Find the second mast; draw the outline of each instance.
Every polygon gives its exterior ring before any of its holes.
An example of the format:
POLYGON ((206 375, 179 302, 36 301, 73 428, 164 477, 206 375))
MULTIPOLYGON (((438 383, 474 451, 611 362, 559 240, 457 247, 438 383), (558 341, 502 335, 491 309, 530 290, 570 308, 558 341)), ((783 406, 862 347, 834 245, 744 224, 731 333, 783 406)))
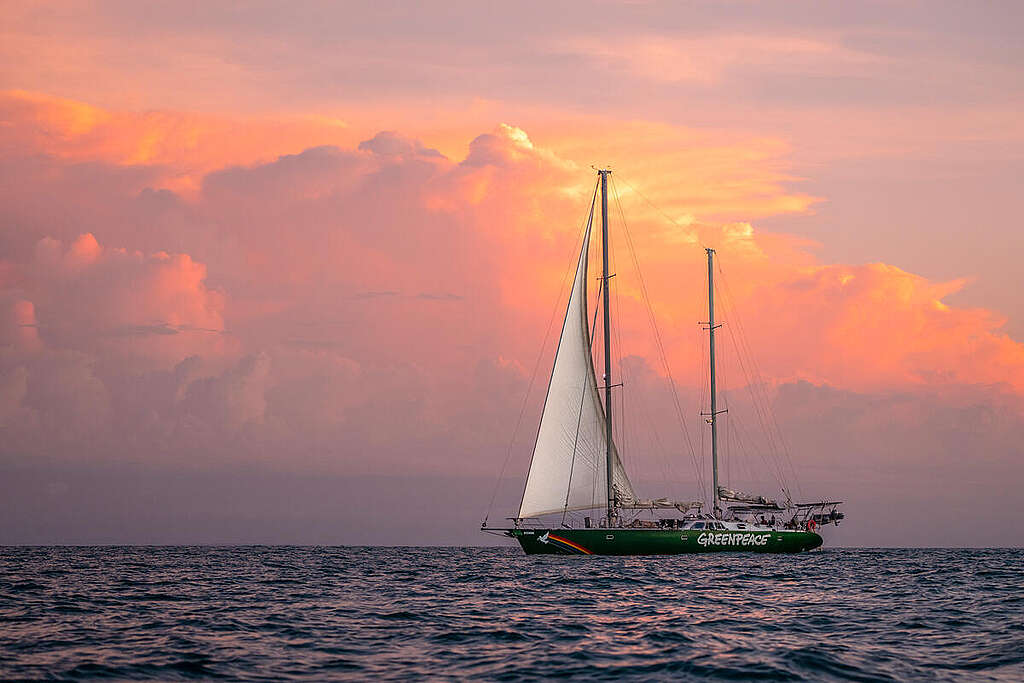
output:
POLYGON ((708 419, 711 425, 712 436, 711 440, 712 454, 713 494, 712 498, 713 514, 716 519, 721 517, 719 498, 717 415, 726 411, 717 411, 717 395, 715 357, 715 329, 721 325, 715 325, 713 258, 716 250, 706 247, 708 272, 709 350, 710 390, 710 411, 708 419))

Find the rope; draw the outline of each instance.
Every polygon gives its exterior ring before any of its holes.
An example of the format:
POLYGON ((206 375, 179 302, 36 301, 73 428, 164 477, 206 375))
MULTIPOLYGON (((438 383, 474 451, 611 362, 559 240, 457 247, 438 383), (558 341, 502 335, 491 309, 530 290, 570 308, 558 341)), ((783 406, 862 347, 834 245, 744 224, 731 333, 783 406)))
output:
POLYGON ((802 493, 796 471, 782 431, 764 388, 765 384, 759 367, 750 347, 739 313, 726 278, 719 263, 719 269, 724 297, 733 314, 734 325, 729 327, 730 336, 737 353, 737 358, 747 384, 755 414, 765 435, 767 444, 772 456, 776 461, 774 465, 778 472, 777 478, 783 493, 787 494, 785 466, 788 465, 793 480, 796 484, 798 492, 802 493), (737 330, 739 337, 733 334, 733 326, 737 330), (743 363, 745 354, 748 363, 743 363), (746 369, 749 364, 751 372, 746 369))
MULTIPOLYGON (((677 227, 685 229, 686 226, 680 225, 676 220, 672 218, 650 200, 637 188, 631 184, 623 177, 619 173, 619 178, 639 196, 652 208, 664 218, 677 227)), ((699 234, 694 234, 701 248, 706 248, 706 245, 702 242, 700 240, 699 234)))
POLYGON ((698 475, 700 488, 704 489, 704 483, 693 446, 693 442, 687 429, 673 376, 651 303, 645 279, 639 264, 635 248, 613 178, 612 182, 613 194, 622 221, 627 244, 640 284, 641 293, 647 309, 649 321, 653 331, 657 349, 666 374, 678 420, 695 470, 698 475))

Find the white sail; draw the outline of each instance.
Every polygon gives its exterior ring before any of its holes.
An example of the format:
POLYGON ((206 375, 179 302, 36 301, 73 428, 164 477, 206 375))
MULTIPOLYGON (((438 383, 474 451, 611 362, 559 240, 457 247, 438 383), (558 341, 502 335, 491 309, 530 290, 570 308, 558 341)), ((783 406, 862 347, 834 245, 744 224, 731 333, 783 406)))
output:
MULTIPOLYGON (((598 391, 592 362, 587 300, 587 261, 590 233, 589 224, 585 235, 549 384, 537 439, 519 515, 524 518, 565 511, 604 508, 607 504, 605 415, 598 391)), ((619 501, 626 505, 636 499, 613 442, 611 451, 614 488, 619 501)))

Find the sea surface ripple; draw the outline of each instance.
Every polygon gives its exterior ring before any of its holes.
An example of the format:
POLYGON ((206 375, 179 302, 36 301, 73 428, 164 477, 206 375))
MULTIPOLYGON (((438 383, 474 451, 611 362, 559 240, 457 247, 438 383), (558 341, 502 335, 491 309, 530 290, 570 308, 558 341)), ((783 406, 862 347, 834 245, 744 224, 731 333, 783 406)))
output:
POLYGON ((572 679, 893 680, 1024 680, 1024 550, 945 550, 835 549, 797 555, 718 554, 644 558, 525 556, 514 548, 215 547, 0 547, 0 679, 156 679, 533 680, 557 677, 572 679))

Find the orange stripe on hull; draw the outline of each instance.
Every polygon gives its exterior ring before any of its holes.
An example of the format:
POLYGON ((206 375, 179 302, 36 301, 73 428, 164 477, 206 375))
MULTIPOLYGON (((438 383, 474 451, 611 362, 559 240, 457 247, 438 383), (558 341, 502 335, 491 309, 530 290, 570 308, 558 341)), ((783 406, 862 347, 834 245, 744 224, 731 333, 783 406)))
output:
POLYGON ((560 537, 554 535, 549 533, 549 539, 565 544, 579 551, 584 554, 590 555, 594 554, 592 552, 581 546, 564 538, 560 537))

